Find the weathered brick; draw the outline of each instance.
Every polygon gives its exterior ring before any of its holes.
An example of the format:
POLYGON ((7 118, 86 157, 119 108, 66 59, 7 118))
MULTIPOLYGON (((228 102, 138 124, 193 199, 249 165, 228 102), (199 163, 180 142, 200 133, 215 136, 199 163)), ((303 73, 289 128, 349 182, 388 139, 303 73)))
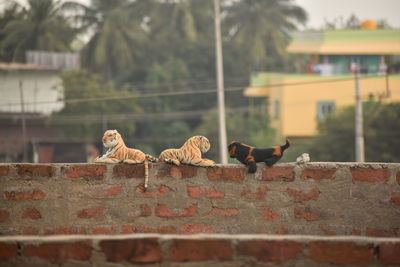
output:
POLYGON ((294 179, 294 167, 273 167, 271 168, 267 168, 263 169, 262 174, 262 180, 265 181, 293 181, 294 179))
POLYGON ((261 211, 263 216, 265 220, 272 221, 276 221, 280 220, 280 216, 279 215, 275 213, 270 210, 270 207, 264 206, 262 208, 261 206, 261 211))
POLYGON ((155 228, 144 226, 137 226, 135 230, 135 232, 144 233, 151 233, 170 234, 176 234, 177 232, 177 231, 176 227, 172 226, 167 226, 153 227, 155 228))
POLYGON ((129 212, 128 215, 130 217, 147 217, 151 215, 152 214, 152 210, 149 205, 145 204, 139 204, 140 210, 136 210, 132 212, 129 212))
POLYGON ((308 221, 313 221, 321 219, 321 216, 312 211, 312 209, 308 207, 303 208, 301 207, 295 207, 294 210, 295 218, 304 219, 308 221))
POLYGON ((148 188, 147 191, 144 191, 144 187, 142 185, 138 185, 140 186, 137 186, 135 191, 140 195, 146 197, 158 197, 165 196, 170 190, 170 188, 164 185, 160 185, 156 191, 150 191, 148 188))
POLYGON ((54 167, 50 165, 32 164, 18 164, 17 166, 16 164, 17 174, 21 177, 26 177, 30 178, 35 177, 51 177, 53 176, 55 172, 55 168, 54 167))
POLYGON ((92 164, 94 165, 77 165, 65 168, 65 173, 67 177, 72 179, 83 178, 89 178, 102 179, 106 170, 106 166, 104 165, 92 164))
POLYGON ((249 190, 246 190, 242 191, 241 196, 248 199, 256 200, 261 201, 261 200, 265 200, 266 195, 268 191, 268 188, 266 187, 259 187, 256 192, 253 192, 249 190))
POLYGON ((226 216, 230 217, 231 216, 235 216, 239 214, 239 210, 235 208, 225 208, 225 209, 213 207, 210 213, 213 214, 221 215, 222 216, 226 216))
POLYGON ((91 250, 91 241, 80 241, 78 242, 58 242, 44 243, 36 245, 27 245, 24 247, 22 255, 26 257, 37 257, 49 261, 49 262, 59 264, 71 260, 85 261, 90 259, 92 251, 91 250))
POLYGON ((367 236, 380 237, 396 237, 397 235, 395 231, 379 229, 371 228, 367 228, 366 230, 366 234, 367 236))
POLYGON ((204 197, 211 198, 224 198, 225 196, 225 194, 216 190, 216 188, 214 187, 203 188, 199 186, 187 186, 187 191, 189 196, 193 198, 200 198, 204 197))
POLYGON ((320 223, 319 227, 323 233, 327 236, 335 236, 338 234, 335 231, 328 229, 325 225, 321 224, 320 223))
POLYGON ((197 167, 189 165, 183 165, 177 166, 170 164, 161 164, 157 172, 156 178, 160 178, 171 177, 177 179, 181 179, 192 178, 196 176, 197 172, 197 167))
POLYGON ((353 229, 352 231, 352 235, 354 235, 361 236, 362 232, 361 230, 357 229, 353 229))
POLYGON ((281 226, 276 229, 275 230, 275 234, 284 235, 290 234, 289 233, 289 231, 287 226, 281 226))
POLYGON ((104 207, 102 207, 98 206, 98 207, 87 208, 82 210, 79 212, 78 213, 78 217, 81 218, 90 218, 103 217, 104 215, 104 207))
POLYGON ((41 190, 36 189, 31 192, 26 191, 22 192, 6 191, 4 193, 5 199, 10 200, 40 200, 44 198, 46 194, 41 190))
POLYGON ((168 218, 183 217, 187 217, 195 215, 197 211, 197 204, 194 204, 184 209, 185 210, 179 209, 174 209, 174 211, 172 211, 165 206, 167 205, 162 204, 158 204, 156 207, 155 212, 156 216, 161 217, 168 218))
POLYGON ((114 186, 107 188, 105 191, 105 196, 108 196, 106 197, 117 195, 121 193, 122 191, 123 193, 123 187, 121 186, 114 186))
POLYGON ((314 188, 307 192, 304 192, 306 191, 299 189, 295 189, 289 188, 285 191, 293 198, 294 202, 300 202, 312 200, 317 200, 319 196, 320 192, 317 188, 314 188))
POLYGON ((386 182, 389 180, 390 176, 390 171, 387 169, 381 169, 361 168, 352 168, 350 169, 353 181, 366 182, 386 182))
POLYGON ((58 227, 50 229, 46 229, 44 232, 44 235, 64 235, 83 234, 87 234, 87 229, 83 227, 65 226, 61 227, 58 227))
POLYGON ((302 172, 300 176, 300 179, 305 180, 313 180, 317 182, 319 182, 324 179, 332 180, 336 178, 335 173, 336 173, 336 169, 326 168, 305 168, 302 172))
POLYGON ((133 227, 130 225, 122 225, 121 228, 121 233, 124 234, 134 233, 135 232, 133 227))
POLYGON ((180 234, 192 234, 209 233, 215 233, 216 231, 214 227, 209 226, 205 224, 200 224, 193 223, 189 224, 185 224, 180 227, 180 234))
POLYGON ((298 243, 290 241, 270 241, 253 240, 249 241, 244 241, 240 242, 237 248, 237 251, 239 255, 251 257, 255 259, 260 262, 266 263, 270 262, 279 263, 294 259, 303 251, 303 246, 298 243))
POLYGON ((25 210, 22 215, 22 218, 28 218, 36 220, 37 219, 41 219, 42 217, 40 211, 35 208, 29 208, 25 210))
POLYGON ((7 261, 13 259, 17 256, 18 250, 17 244, 13 243, 0 242, 0 262, 5 261, 7 261))
MULTIPOLYGON (((144 164, 118 164, 114 166, 113 171, 113 176, 119 177, 130 178, 143 178, 145 174, 145 169, 144 164)), ((149 167, 150 169, 150 164, 149 167)))
POLYGON ((363 245, 357 245, 356 243, 350 242, 316 241, 318 242, 311 242, 309 245, 309 250, 310 258, 315 261, 320 263, 343 264, 366 264, 370 263, 373 259, 374 255, 374 249, 373 244, 363 245))
POLYGON ((204 261, 213 260, 225 261, 232 260, 232 250, 230 242, 223 240, 193 240, 175 239, 172 243, 169 250, 169 254, 172 261, 181 262, 191 261, 192 262, 204 261))
POLYGON ((119 185, 117 186, 101 186, 100 188, 96 188, 89 194, 94 198, 107 198, 115 196, 121 194, 123 191, 123 186, 119 185))
POLYGON ((162 258, 162 251, 157 239, 153 238, 149 238, 145 239, 137 239, 129 240, 131 239, 117 240, 119 239, 111 240, 102 240, 99 244, 101 251, 105 254, 107 261, 112 262, 128 262, 141 264, 161 262, 162 258))
POLYGON ((246 169, 244 168, 237 168, 217 167, 213 167, 211 168, 207 168, 207 176, 209 180, 216 180, 227 181, 240 182, 244 181, 245 177, 246 169))
POLYGON ((25 227, 22 227, 20 231, 20 234, 23 235, 39 235, 39 229, 35 227, 29 226, 25 227))
POLYGON ((391 198, 390 203, 397 204, 395 205, 400 205, 400 194, 395 192, 392 192, 391 194, 391 198))
POLYGON ((0 210, 0 222, 2 222, 6 221, 9 217, 10 215, 8 211, 3 209, 4 210, 0 210))
POLYGON ((391 243, 387 242, 389 243, 384 243, 379 245, 379 261, 384 264, 391 264, 395 265, 396 264, 400 264, 400 243, 391 243))
POLYGON ((7 176, 8 175, 10 170, 10 166, 0 166, 0 177, 5 176, 7 176))
POLYGON ((94 226, 92 229, 92 234, 106 234, 117 233, 118 231, 117 227, 115 226, 94 226))

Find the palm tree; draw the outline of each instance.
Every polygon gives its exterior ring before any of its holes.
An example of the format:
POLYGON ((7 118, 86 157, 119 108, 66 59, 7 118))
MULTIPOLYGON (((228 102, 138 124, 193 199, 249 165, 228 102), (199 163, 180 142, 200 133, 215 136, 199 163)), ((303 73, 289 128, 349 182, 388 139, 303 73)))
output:
POLYGON ((142 25, 143 20, 146 13, 145 10, 150 0, 133 1, 125 0, 93 0, 90 6, 80 5, 83 14, 79 17, 82 27, 86 28, 93 34, 88 42, 85 46, 82 52, 82 57, 83 65, 91 71, 101 74, 107 79, 111 79, 131 66, 140 50, 140 46, 146 38, 146 32, 142 25))
MULTIPOLYGON (((8 23, 12 21, 22 19, 21 8, 18 4, 14 3, 10 3, 10 4, 5 6, 3 11, 0 15, 0 29, 4 29, 8 23)), ((0 61, 3 61, 7 62, 11 61, 12 58, 13 46, 10 45, 6 46, 3 44, 3 40, 8 36, 4 33, 4 30, 0 31, 0 61)))
POLYGON ((24 61, 25 57, 25 52, 28 50, 63 51, 69 51, 71 43, 76 35, 77 31, 72 28, 65 17, 64 7, 61 1, 53 0, 28 0, 28 8, 21 8, 21 12, 19 17, 7 23, 2 32, 5 36, 2 42, 2 48, 5 49, 12 47, 10 58, 14 61, 24 61))
POLYGON ((171 39, 186 39, 194 42, 197 38, 197 33, 196 24, 193 13, 193 5, 192 0, 179 0, 177 1, 171 0, 167 1, 160 2, 156 5, 156 9, 152 19, 154 20, 152 29, 154 34, 162 38, 166 38, 167 36, 171 39))
POLYGON ((267 58, 274 57, 282 58, 285 53, 285 48, 289 38, 289 34, 296 29, 296 23, 305 23, 307 19, 305 11, 300 7, 293 4, 291 0, 240 0, 236 2, 229 2, 226 6, 226 10, 227 14, 225 20, 229 36, 249 53, 250 58, 255 65, 255 69, 264 67, 267 58))

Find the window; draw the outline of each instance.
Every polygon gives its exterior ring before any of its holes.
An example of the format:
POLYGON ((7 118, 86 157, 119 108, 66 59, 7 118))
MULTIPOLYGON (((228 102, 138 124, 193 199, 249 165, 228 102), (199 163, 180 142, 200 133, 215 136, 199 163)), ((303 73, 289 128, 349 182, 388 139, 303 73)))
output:
POLYGON ((317 104, 317 118, 318 120, 322 120, 326 118, 327 116, 331 114, 335 114, 335 102, 333 101, 318 101, 317 104))

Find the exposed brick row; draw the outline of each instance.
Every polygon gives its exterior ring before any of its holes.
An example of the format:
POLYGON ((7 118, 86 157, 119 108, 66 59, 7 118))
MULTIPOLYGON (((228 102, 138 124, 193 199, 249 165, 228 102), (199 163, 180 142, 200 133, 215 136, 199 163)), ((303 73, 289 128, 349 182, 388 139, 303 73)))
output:
POLYGON ((118 238, 94 240, 89 237, 82 240, 52 240, 30 242, 22 240, 14 241, 0 241, 0 262, 26 262, 34 260, 40 260, 55 264, 62 264, 69 261, 82 262, 89 262, 93 265, 101 265, 105 262, 127 264, 175 263, 178 267, 180 263, 191 262, 220 262, 224 264, 235 263, 240 265, 247 264, 271 264, 311 262, 315 265, 322 264, 331 264, 358 265, 367 264, 375 266, 383 266, 387 264, 400 264, 400 239, 395 239, 391 241, 355 241, 350 240, 342 241, 335 239, 327 240, 290 238, 283 240, 270 238, 264 239, 255 236, 249 239, 239 239, 234 236, 230 238, 213 237, 188 239, 171 237, 162 239, 154 236, 150 237, 142 237, 118 238), (94 250, 104 255, 94 257, 94 250))
MULTIPOLYGON (((54 165, 50 164, 4 164, 0 166, 0 177, 6 177, 13 173, 22 178, 52 177, 57 176, 74 179, 85 178, 103 179, 107 174, 107 165, 101 164, 54 165)), ((157 163, 155 164, 149 164, 149 169, 156 168, 156 178, 161 179, 167 177, 171 177, 180 179, 197 177, 198 167, 185 165, 177 166, 167 164, 157 163)), ((349 168, 353 181, 364 182, 387 182, 391 175, 391 170, 384 168, 352 167, 349 168)), ((246 168, 242 167, 218 167, 206 168, 206 174, 209 180, 216 181, 222 181, 241 182, 245 180, 246 174, 246 168)), ((277 166, 272 168, 263 168, 261 175, 261 180, 266 181, 293 181, 295 178, 294 166, 285 167, 277 166)), ((300 180, 313 180, 318 182, 325 179, 332 180, 336 178, 336 174, 337 168, 312 167, 304 167, 299 174, 300 180)), ((144 178, 144 168, 143 164, 134 165, 126 164, 117 164, 112 166, 112 170, 110 174, 112 177, 135 178, 144 178)), ((397 183, 400 184, 400 170, 395 173, 397 183)))

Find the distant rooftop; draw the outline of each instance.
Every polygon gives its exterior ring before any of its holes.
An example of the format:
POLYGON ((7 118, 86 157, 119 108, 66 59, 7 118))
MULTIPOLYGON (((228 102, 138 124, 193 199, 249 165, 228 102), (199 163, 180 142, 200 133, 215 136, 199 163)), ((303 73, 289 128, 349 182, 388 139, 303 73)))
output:
POLYGON ((0 63, 0 70, 14 71, 19 70, 45 70, 56 71, 59 69, 52 67, 34 64, 18 63, 0 63))
POLYGON ((288 45, 287 52, 292 53, 330 55, 387 55, 400 54, 400 29, 368 30, 362 29, 364 30, 339 30, 317 31, 310 31, 298 32, 294 34, 292 42, 288 45))

